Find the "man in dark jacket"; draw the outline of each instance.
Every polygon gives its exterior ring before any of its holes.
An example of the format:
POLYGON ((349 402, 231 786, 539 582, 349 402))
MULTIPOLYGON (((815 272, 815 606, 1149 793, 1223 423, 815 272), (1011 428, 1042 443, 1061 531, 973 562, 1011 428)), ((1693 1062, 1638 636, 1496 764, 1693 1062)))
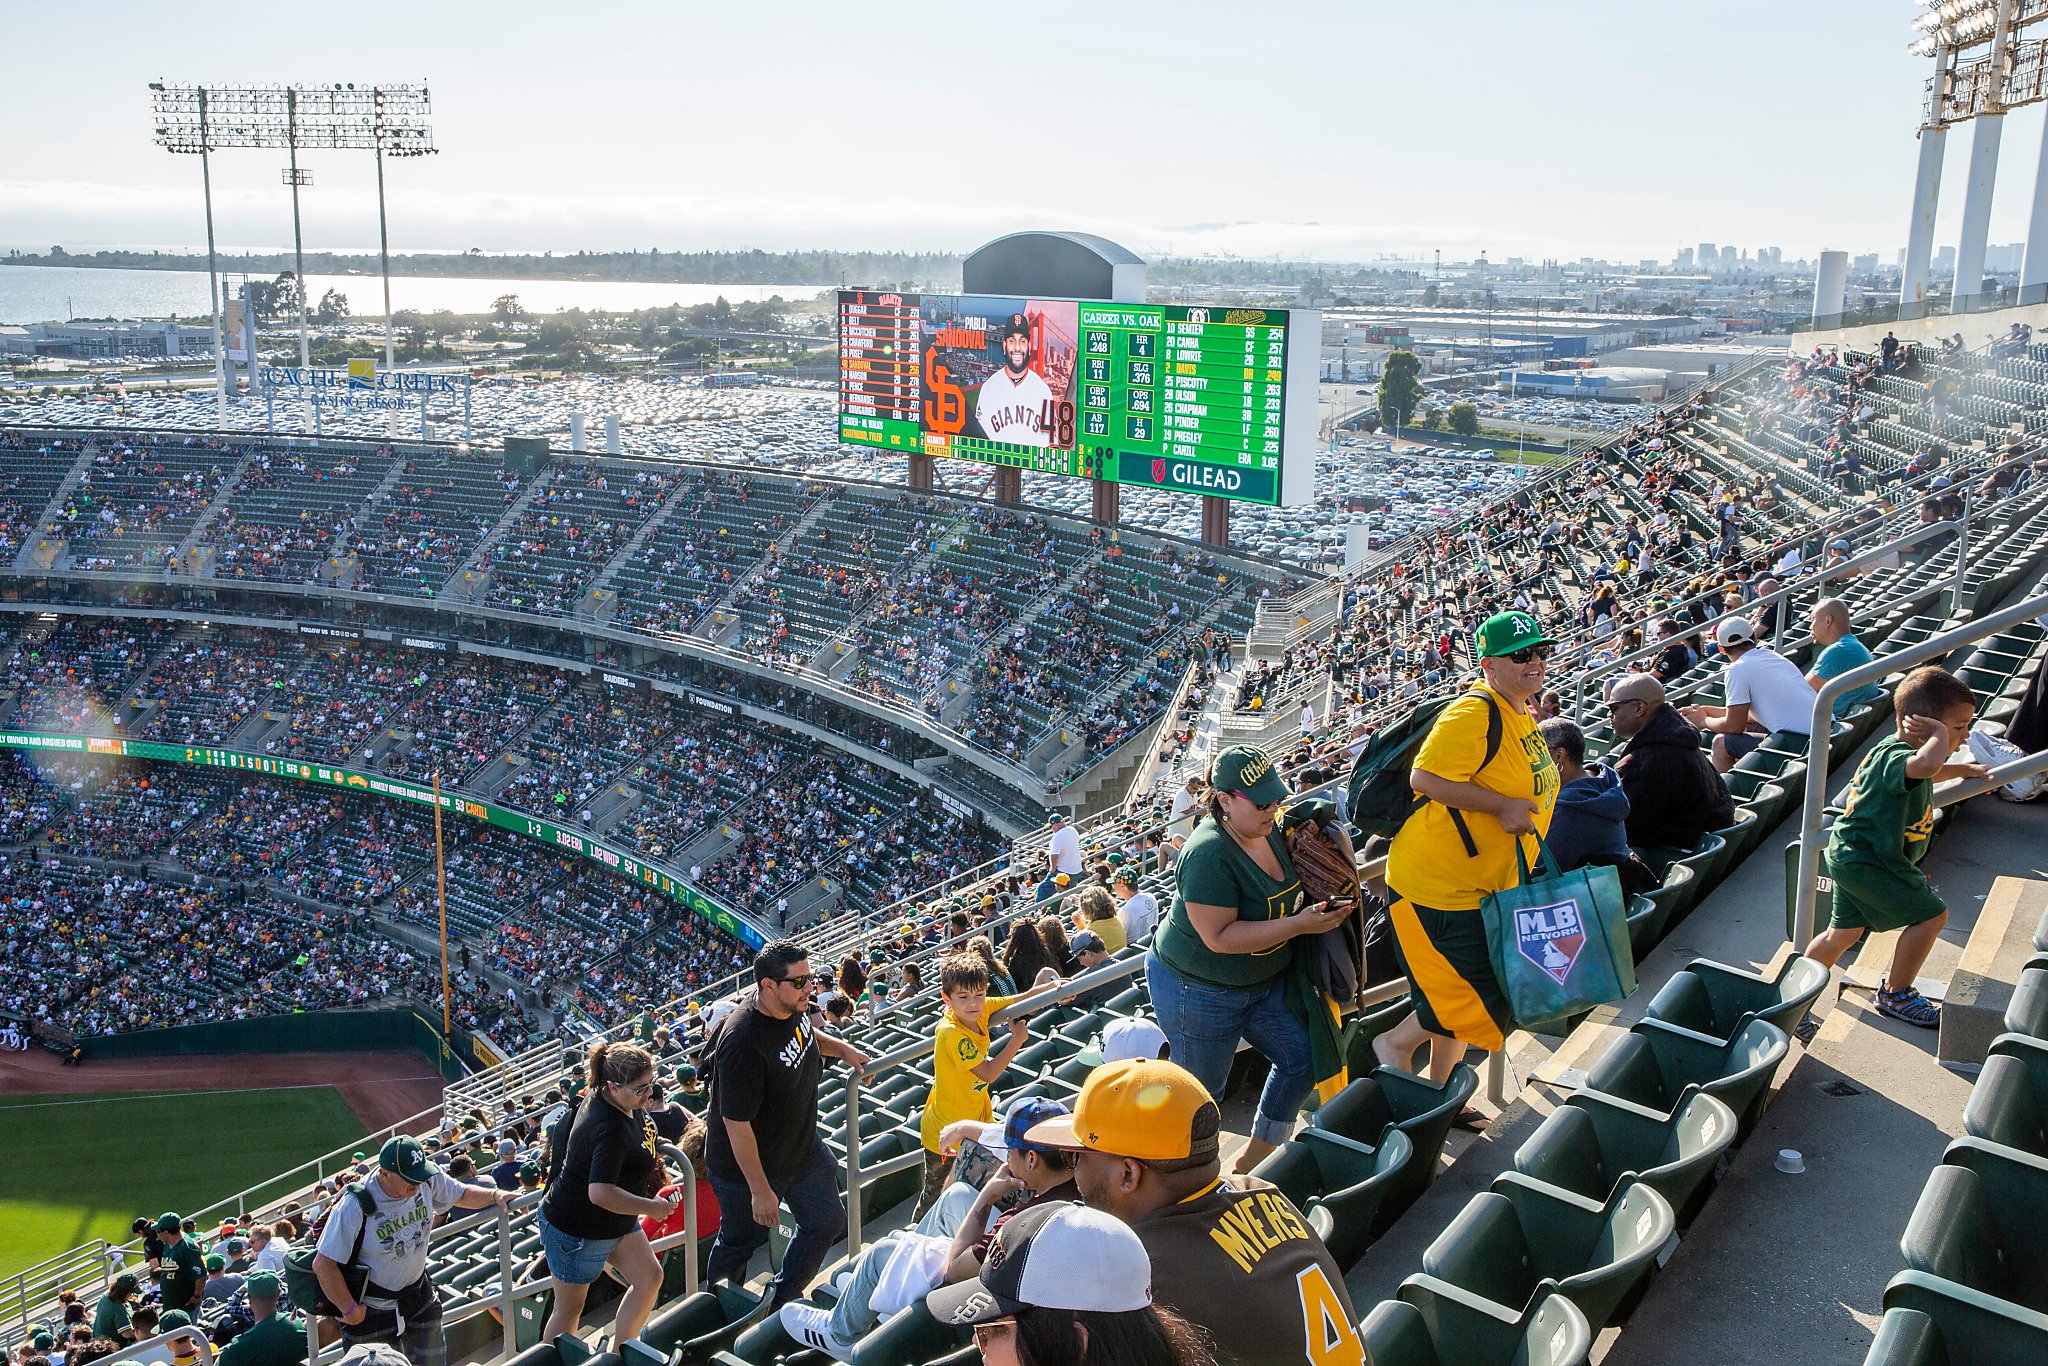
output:
POLYGON ((1663 684, 1653 675, 1633 672, 1616 680, 1608 690, 1607 705, 1615 732, 1628 742, 1614 766, 1629 803, 1626 824, 1630 846, 1693 849, 1706 832, 1724 829, 1734 823, 1734 800, 1700 744, 1700 733, 1666 702, 1663 684))

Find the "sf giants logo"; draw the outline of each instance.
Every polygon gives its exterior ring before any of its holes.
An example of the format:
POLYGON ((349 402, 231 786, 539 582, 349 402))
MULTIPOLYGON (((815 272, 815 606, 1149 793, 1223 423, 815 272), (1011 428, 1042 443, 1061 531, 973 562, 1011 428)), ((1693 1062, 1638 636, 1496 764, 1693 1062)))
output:
POLYGON ((928 429, 946 435, 958 434, 964 429, 965 395, 961 388, 952 382, 950 367, 938 360, 938 348, 932 345, 925 351, 923 359, 923 378, 926 395, 923 405, 924 423, 928 429))

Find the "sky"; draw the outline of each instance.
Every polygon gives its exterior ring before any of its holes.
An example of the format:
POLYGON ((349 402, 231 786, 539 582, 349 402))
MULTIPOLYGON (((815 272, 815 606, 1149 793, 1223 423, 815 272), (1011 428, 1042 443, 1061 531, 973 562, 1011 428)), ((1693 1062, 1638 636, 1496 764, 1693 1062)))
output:
MULTIPOLYGON (((1610 0, 1297 0, 974 4, 917 0, 540 4, 519 0, 384 7, 11 2, 3 13, 9 57, 0 102, 0 247, 204 247, 199 161, 153 145, 148 82, 427 82, 438 156, 386 164, 393 251, 798 248, 962 250, 1021 227, 1096 230, 1143 253, 1371 262, 1391 256, 1663 259, 1698 241, 1781 247, 1790 259, 1833 247, 1891 255, 1904 241, 1916 153, 1917 104, 1932 62, 1907 54, 1914 0, 1724 0, 1712 5, 1610 0)), ((213 157, 216 230, 223 249, 280 249, 292 240, 282 152, 233 150, 213 157)), ((374 175, 367 155, 310 152, 304 206, 308 250, 372 250, 376 243, 374 175)), ((1991 241, 2022 239, 2043 119, 2040 105, 2008 117, 1991 241)), ((1970 133, 1950 134, 1937 241, 1955 240, 1970 133)))

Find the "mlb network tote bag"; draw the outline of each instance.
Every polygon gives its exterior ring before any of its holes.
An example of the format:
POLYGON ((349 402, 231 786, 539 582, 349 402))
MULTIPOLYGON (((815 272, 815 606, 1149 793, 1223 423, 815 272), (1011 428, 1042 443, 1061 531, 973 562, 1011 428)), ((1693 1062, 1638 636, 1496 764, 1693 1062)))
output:
POLYGON ((1562 874, 1546 845, 1538 843, 1542 877, 1535 877, 1517 840, 1521 884, 1489 895, 1480 906, 1492 964, 1517 1025, 1532 1029, 1597 1005, 1626 999, 1637 985, 1626 921, 1626 904, 1617 870, 1610 866, 1588 866, 1562 874))

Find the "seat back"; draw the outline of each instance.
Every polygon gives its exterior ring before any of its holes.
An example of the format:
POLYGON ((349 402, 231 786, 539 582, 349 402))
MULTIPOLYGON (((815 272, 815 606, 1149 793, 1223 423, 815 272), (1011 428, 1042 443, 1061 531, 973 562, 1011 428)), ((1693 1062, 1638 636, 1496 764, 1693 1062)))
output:
MULTIPOLYGON (((1431 1346, 1431 1360, 1454 1366, 1581 1366, 1590 1356, 1594 1335, 1583 1314, 1563 1296, 1547 1295, 1521 1314, 1514 1313, 1427 1274, 1409 1276, 1398 1289, 1399 1302, 1415 1310, 1431 1346)), ((1382 1314, 1377 1307, 1361 1333, 1374 1366, 1403 1366, 1403 1358, 1381 1356, 1379 1332, 1385 1327, 1404 1329, 1400 1342, 1414 1343, 1413 1331, 1405 1331, 1405 1315, 1382 1314)))
POLYGON ((1593 1201, 1603 1201, 1611 1188, 1610 1163, 1596 1119, 1588 1108, 1568 1103, 1551 1112, 1517 1149, 1513 1156, 1515 1171, 1593 1201))
POLYGON ((1342 1270, 1347 1270, 1373 1242, 1373 1229, 1387 1193, 1414 1160, 1414 1149, 1406 1133, 1395 1128, 1386 1133, 1379 1148, 1373 1154, 1371 1170, 1355 1183, 1322 1192, 1311 1200, 1306 1209, 1311 1223, 1342 1270))
MULTIPOLYGON (((1931 1205, 1928 1237, 1944 1237, 1951 1214, 1933 1195, 1936 1177, 1953 1170, 1967 1174, 1971 1199, 1982 1217, 1964 1229, 1972 1236, 1991 1241, 1996 1257, 1996 1275, 2006 1288, 1998 1290, 1981 1276, 1968 1277, 1934 1267, 1920 1267, 2048 1314, 2048 1241, 2041 1238, 2041 1230, 2048 1225, 2048 1159, 2033 1157, 2012 1148, 1967 1137, 1953 1141, 1943 1155, 1943 1166, 1936 1168, 1906 1233, 1912 1240, 1923 1208, 1931 1205)), ((1908 1252, 1908 1265, 1920 1266, 1908 1252)))
POLYGON ((2048 1317, 1949 1281, 1910 1269, 1896 1274, 1883 1293, 1884 1310, 1906 1309, 1921 1312, 1936 1323, 1949 1359, 1956 1363, 2033 1362, 2048 1360, 2048 1317))
POLYGON ((1528 1303, 1539 1282, 1538 1258, 1571 1260, 1570 1253, 1553 1242, 1542 1245, 1525 1230, 1515 1201, 1497 1190, 1476 1193, 1424 1251, 1421 1262, 1425 1273, 1516 1313, 1528 1303))
POLYGON ((920 1299, 891 1317, 859 1342, 851 1356, 851 1366, 920 1366, 963 1345, 964 1331, 936 1320, 920 1299))
POLYGON ((1864 1360, 1864 1366, 1957 1366, 1948 1353, 1938 1323, 1923 1312, 1902 1308, 1887 1311, 1881 1321, 1873 1343, 1864 1360))
POLYGON ((2004 1026, 2007 1031, 2023 1034, 2048 1041, 2048 970, 2030 967, 2021 973, 2004 1018, 2004 1026))
POLYGON ((2044 1123, 2043 1098, 2034 1091, 2025 1061, 2011 1055, 1993 1054, 1987 1058, 1966 1103, 1963 1119, 1966 1134, 2013 1147, 2037 1157, 2048 1157, 2048 1123, 2044 1123))
MULTIPOLYGON (((1908 1266, 2004 1299, 2019 1299, 2005 1268, 1996 1222, 1987 1202, 1983 1183, 1975 1172, 1962 1167, 1942 1165, 1932 1170, 1899 1244, 1908 1266)), ((2036 1292, 2048 1295, 2048 1285, 2036 1292)))

